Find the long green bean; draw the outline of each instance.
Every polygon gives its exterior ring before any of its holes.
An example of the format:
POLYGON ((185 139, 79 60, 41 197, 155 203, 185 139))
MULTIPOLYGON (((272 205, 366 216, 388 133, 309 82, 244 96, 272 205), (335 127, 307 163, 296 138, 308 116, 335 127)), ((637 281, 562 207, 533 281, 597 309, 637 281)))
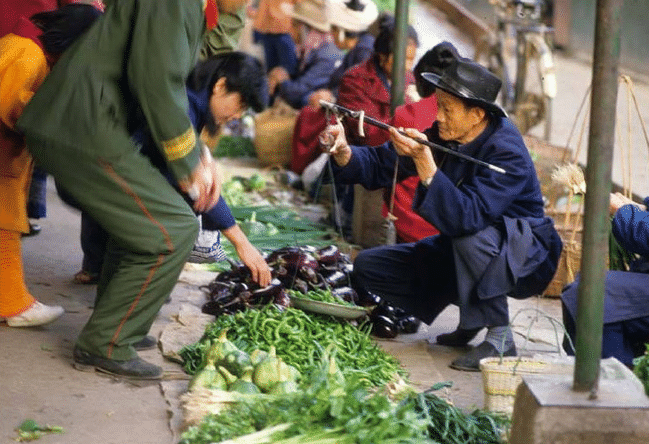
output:
POLYGON ((332 344, 336 348, 338 361, 343 372, 357 373, 367 370, 367 380, 373 385, 381 385, 393 379, 398 375, 405 376, 405 371, 396 359, 381 349, 370 336, 370 326, 366 324, 357 326, 347 321, 341 321, 328 315, 307 314, 301 310, 290 308, 281 310, 272 304, 257 310, 246 310, 230 315, 222 315, 208 326, 201 340, 197 343, 183 348, 180 352, 184 362, 184 368, 190 374, 196 371, 202 360, 206 341, 217 339, 223 329, 228 329, 228 339, 244 351, 249 353, 258 348, 267 351, 274 345, 278 356, 304 374, 310 371, 313 363, 319 361, 324 349, 332 344))

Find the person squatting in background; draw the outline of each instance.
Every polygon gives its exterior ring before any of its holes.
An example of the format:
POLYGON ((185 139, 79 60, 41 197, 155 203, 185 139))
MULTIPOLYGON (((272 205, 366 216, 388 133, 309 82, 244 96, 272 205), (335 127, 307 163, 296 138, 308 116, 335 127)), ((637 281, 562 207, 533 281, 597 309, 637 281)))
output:
MULTIPOLYGON (((614 357, 627 366, 633 369, 633 359, 646 353, 646 345, 649 341, 649 212, 647 208, 649 198, 645 198, 644 204, 639 204, 619 193, 613 193, 610 197, 610 213, 612 217, 612 234, 620 245, 627 251, 638 256, 630 263, 629 271, 607 270, 604 291, 604 304, 601 358, 614 357)), ((562 346, 569 355, 575 355, 573 347, 576 341, 577 300, 579 283, 578 277, 574 282, 565 287, 561 295, 563 319, 567 334, 562 346)))
MULTIPOLYGON (((396 41, 396 20, 389 15, 381 23, 379 32, 375 40, 373 57, 353 67, 346 72, 340 82, 337 103, 349 109, 364 111, 365 115, 386 123, 391 122, 393 118, 391 106, 392 96, 392 79, 396 41)), ((357 120, 345 116, 343 123, 348 140, 353 144, 368 146, 376 146, 387 142, 389 134, 385 130, 369 125, 364 126, 362 136, 359 130, 357 120)), ((419 42, 417 33, 412 26, 408 26, 407 33, 408 39, 406 47, 404 81, 404 101, 407 105, 413 101, 414 81, 412 69, 419 42)), ((354 207, 354 185, 340 183, 334 171, 339 208, 342 232, 346 234, 351 232, 352 218, 354 207)), ((385 203, 389 199, 384 199, 383 211, 387 211, 385 203)), ((384 188, 392 190, 392 182, 384 188)))
MULTIPOLYGON (((335 103, 338 93, 338 88, 344 72, 356 64, 364 62, 372 56, 375 37, 367 30, 377 20, 378 12, 376 5, 370 0, 330 0, 329 5, 329 18, 331 25, 331 34, 336 45, 339 49, 346 52, 342 62, 331 75, 327 86, 311 93, 305 106, 300 110, 295 125, 291 143, 292 147, 290 170, 297 174, 302 175, 306 167, 314 161, 320 154, 318 136, 325 129, 327 122, 324 109, 320 105, 320 99, 335 103)), ((303 176, 301 187, 307 182, 306 189, 314 181, 303 176)))
POLYGON ((302 0, 296 4, 283 3, 287 13, 292 19, 291 31, 293 39, 296 43, 298 54, 298 62, 295 73, 291 74, 283 67, 277 66, 268 72, 268 82, 271 101, 279 97, 295 109, 300 109, 307 104, 310 95, 315 91, 327 86, 332 72, 339 66, 343 58, 343 53, 336 46, 329 32, 331 28, 328 16, 328 6, 326 0, 302 0))

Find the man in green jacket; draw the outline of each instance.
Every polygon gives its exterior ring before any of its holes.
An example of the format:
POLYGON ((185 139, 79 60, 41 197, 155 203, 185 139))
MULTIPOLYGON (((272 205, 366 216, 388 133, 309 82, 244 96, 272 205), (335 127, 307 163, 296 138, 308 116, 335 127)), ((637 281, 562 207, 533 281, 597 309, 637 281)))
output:
POLYGON ((134 129, 147 126, 181 188, 193 197, 195 210, 203 212, 216 204, 220 191, 220 178, 211 156, 202 149, 198 136, 189 119, 185 79, 195 65, 206 27, 216 25, 219 12, 235 12, 245 0, 157 0, 109 2, 102 17, 65 52, 23 113, 17 125, 25 134, 28 148, 36 159, 79 204, 81 208, 99 222, 109 235, 106 257, 98 285, 94 311, 79 336, 73 352, 75 367, 81 370, 97 370, 135 379, 156 379, 162 377, 162 369, 139 358, 133 346, 145 337, 161 307, 173 288, 197 237, 198 223, 193 211, 162 175, 138 150, 131 137, 134 129))

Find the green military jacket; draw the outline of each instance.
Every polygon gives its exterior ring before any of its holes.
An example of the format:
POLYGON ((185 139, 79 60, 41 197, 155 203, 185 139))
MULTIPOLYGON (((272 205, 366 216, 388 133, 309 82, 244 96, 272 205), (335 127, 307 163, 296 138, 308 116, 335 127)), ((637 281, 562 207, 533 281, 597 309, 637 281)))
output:
POLYGON ((139 0, 135 1, 114 1, 109 4, 104 13, 63 55, 23 112, 17 127, 29 135, 53 142, 61 149, 76 150, 109 161, 112 156, 120 156, 124 151, 137 149, 130 136, 133 130, 143 118, 176 178, 181 179, 187 177, 198 163, 200 154, 197 135, 189 120, 185 80, 197 61, 205 26, 203 0, 139 0))

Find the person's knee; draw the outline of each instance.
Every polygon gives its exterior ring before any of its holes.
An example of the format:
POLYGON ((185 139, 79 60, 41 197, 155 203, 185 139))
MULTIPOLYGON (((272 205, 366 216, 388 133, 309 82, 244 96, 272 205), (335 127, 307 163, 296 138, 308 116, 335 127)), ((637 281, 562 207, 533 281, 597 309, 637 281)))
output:
POLYGON ((354 269, 354 274, 358 276, 361 275, 361 276, 366 274, 368 270, 372 269, 373 259, 373 255, 367 250, 361 250, 358 254, 354 260, 354 264, 353 271, 354 269))

